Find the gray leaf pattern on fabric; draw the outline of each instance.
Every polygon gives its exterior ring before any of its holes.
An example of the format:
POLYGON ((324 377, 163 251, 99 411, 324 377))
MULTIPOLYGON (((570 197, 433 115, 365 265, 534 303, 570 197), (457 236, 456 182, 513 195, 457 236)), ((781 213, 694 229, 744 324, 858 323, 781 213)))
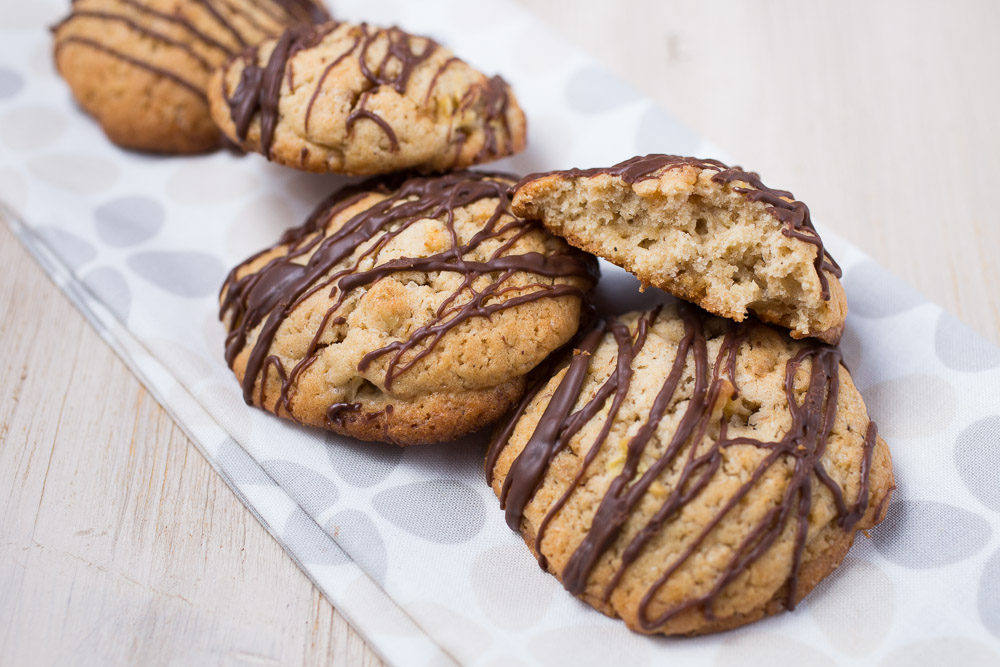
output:
POLYGON ((941 312, 935 331, 935 351, 941 362, 951 369, 963 372, 977 372, 997 368, 1000 364, 1000 350, 988 342, 963 323, 946 312, 941 312))
POLYGON ((541 665, 566 665, 571 664, 594 665, 627 665, 631 667, 640 667, 650 664, 647 638, 632 634, 622 626, 615 627, 615 635, 611 636, 606 626, 596 625, 580 625, 556 628, 535 636, 529 640, 528 649, 541 665))
POLYGON ((880 434, 890 441, 895 438, 927 438, 947 428, 954 419, 957 408, 956 392, 949 382, 939 376, 923 374, 915 374, 891 379, 861 390, 870 415, 877 422, 880 434))
POLYGON ((484 551, 475 560, 471 568, 470 577, 477 601, 489 618, 502 627, 518 630, 532 627, 545 613, 558 586, 555 580, 539 567, 532 567, 532 555, 519 543, 502 544, 484 551))
POLYGON ((862 262, 848 271, 842 281, 849 300, 849 308, 851 313, 867 318, 881 318, 893 316, 910 310, 926 302, 923 296, 904 281, 871 260, 862 262))
POLYGON ((171 293, 181 297, 194 298, 212 295, 217 291, 225 273, 223 265, 217 257, 200 252, 170 251, 151 251, 134 254, 126 260, 130 269, 145 280, 171 293))
POLYGON ((483 528, 485 520, 485 504, 480 495, 465 483, 452 480, 442 479, 407 484, 382 491, 373 498, 372 503, 379 515, 406 531, 430 541, 445 544, 458 544, 470 540, 483 528))
POLYGON ((313 470, 289 461, 272 459, 262 461, 261 466, 292 498, 297 503, 311 516, 317 516, 325 510, 335 504, 339 496, 339 491, 332 481, 313 470))
POLYGON ((893 651, 880 663, 878 667, 901 667, 959 665, 963 667, 994 667, 1000 663, 1000 654, 985 644, 969 638, 954 636, 941 636, 922 640, 907 644, 893 651))
POLYGON ((982 517, 955 506, 934 501, 912 500, 891 502, 885 521, 877 528, 874 546, 885 558, 901 566, 913 569, 928 569, 940 567, 963 561, 981 550, 990 540, 992 528, 982 517))
POLYGON ((892 578, 884 571, 872 563, 849 556, 846 560, 826 578, 819 583, 803 604, 832 645, 845 654, 852 656, 863 656, 874 652, 884 641, 896 619, 896 592, 892 578), (845 604, 849 600, 853 601, 850 614, 844 614, 845 604))
POLYGON ((115 316, 120 321, 126 324, 131 308, 131 295, 129 287, 125 279, 118 270, 110 267, 97 267, 82 277, 82 282, 115 316))
POLYGON ((112 246, 121 247, 135 245, 154 237, 162 226, 166 217, 164 207, 157 201, 145 196, 129 196, 115 199, 103 204, 95 211, 94 215, 97 232, 102 241, 112 246))
POLYGON ((302 508, 296 508, 289 516, 280 533, 282 541, 289 546, 298 559, 306 564, 315 565, 338 565, 347 563, 351 560, 347 555, 316 523, 302 508))
POLYGON ((994 636, 1000 639, 1000 550, 987 561, 981 576, 978 596, 978 612, 983 623, 994 636))
POLYGON ((274 480, 264 472, 260 465, 231 437, 227 437, 220 446, 216 457, 218 465, 232 482, 240 486, 249 484, 258 485, 275 486, 274 480))
POLYGON ((51 250, 55 252, 64 263, 73 271, 93 260, 97 255, 97 251, 94 245, 76 235, 56 227, 42 227, 35 230, 35 232, 51 250))
POLYGON ((383 540, 376 526, 368 516, 358 510, 344 510, 331 517, 324 525, 325 534, 332 536, 337 543, 370 577, 380 584, 384 584, 387 567, 387 551, 383 540))
POLYGON ((403 454, 403 449, 392 445, 364 442, 334 434, 327 434, 326 439, 326 449, 329 460, 340 479, 354 487, 370 487, 384 480, 397 466, 403 454))
POLYGON ((992 510, 1000 512, 1000 481, 997 477, 997 464, 1000 459, 1000 416, 994 415, 974 422, 960 433, 955 442, 955 462, 962 480, 977 499, 992 510))
POLYGON ((722 635, 722 645, 716 655, 715 666, 731 665, 741 667, 774 667, 778 665, 807 665, 811 667, 835 667, 837 663, 818 648, 788 637, 754 628, 757 632, 737 629, 730 636, 722 635))
POLYGON ((24 79, 16 72, 7 68, 0 68, 0 99, 7 99, 15 96, 24 88, 24 79))

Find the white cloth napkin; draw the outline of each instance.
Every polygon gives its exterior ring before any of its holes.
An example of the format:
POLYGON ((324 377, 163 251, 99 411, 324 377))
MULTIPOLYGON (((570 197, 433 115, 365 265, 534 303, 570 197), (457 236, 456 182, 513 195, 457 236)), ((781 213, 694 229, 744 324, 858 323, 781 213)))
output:
MULTIPOLYGON (((1000 352, 823 226, 824 241, 843 267, 851 311, 842 347, 854 377, 893 452, 898 488, 885 523, 857 543, 842 566, 796 610, 737 631, 694 639, 643 638, 578 602, 539 569, 518 536, 509 530, 482 473, 484 438, 407 450, 367 444, 296 426, 246 406, 222 356, 224 332, 216 317, 218 288, 227 269, 301 220, 337 181, 268 164, 256 154, 240 158, 225 152, 194 158, 158 158, 119 150, 73 105, 67 88, 53 73, 47 27, 69 4, 60 0, 3 1, 0 52, 0 192, 12 229, 105 339, 124 359, 276 539, 385 659, 396 664, 514 665, 519 664, 790 664, 971 665, 1000 664, 1000 352)), ((497 167, 513 172, 610 164, 638 153, 665 152, 729 159, 512 4, 438 0, 383 2, 340 0, 337 17, 401 26, 436 38, 485 71, 502 73, 512 84, 529 117, 530 149, 497 167)), ((634 281, 605 265, 604 298, 621 310, 640 302, 634 281)))

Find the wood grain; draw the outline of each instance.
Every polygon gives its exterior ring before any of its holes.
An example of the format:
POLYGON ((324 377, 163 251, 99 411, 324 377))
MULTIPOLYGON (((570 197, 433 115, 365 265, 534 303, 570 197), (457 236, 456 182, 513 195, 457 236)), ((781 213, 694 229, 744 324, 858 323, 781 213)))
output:
POLYGON ((0 344, 0 552, 0 665, 52 665, 217 664, 224 665, 333 664, 383 664, 242 504, 149 394, 20 246, 5 223, 0 223, 0 344))
POLYGON ((993 258, 1000 249, 1000 227, 994 193, 1000 170, 992 156, 1000 154, 1000 87, 994 84, 1000 65, 1000 3, 983 0, 902 0, 875 2, 864 0, 752 0, 727 4, 654 0, 621 0, 617 2, 571 2, 567 0, 520 0, 552 27, 697 131, 764 176, 767 184, 790 190, 809 205, 817 219, 868 252, 874 259, 995 343, 1000 343, 1000 263, 993 258))
MULTIPOLYGON (((242 505, 169 418, 0 224, 0 496, 0 664, 374 664, 381 662, 242 505)), ((993 287, 1000 278, 1000 224, 991 205, 1000 144, 1000 92, 994 82, 1000 63, 1000 4, 986 0, 865 2, 861 0, 758 0, 727 4, 652 0, 587 1, 521 0, 522 4, 705 136, 810 204, 817 217, 994 342, 1000 342, 1000 297, 993 287)))

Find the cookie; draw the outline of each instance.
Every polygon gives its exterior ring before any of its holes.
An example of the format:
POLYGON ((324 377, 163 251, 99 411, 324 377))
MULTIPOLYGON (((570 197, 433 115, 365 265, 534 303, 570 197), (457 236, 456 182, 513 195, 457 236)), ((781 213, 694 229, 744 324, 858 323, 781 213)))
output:
POLYGON ((789 192, 767 188, 756 174, 712 160, 665 155, 636 157, 609 168, 564 171, 528 176, 518 186, 513 205, 516 214, 542 220, 546 226, 575 246, 594 253, 634 273, 644 284, 658 287, 718 315, 742 322, 750 313, 767 322, 787 328, 794 338, 812 337, 835 344, 841 336, 847 312, 846 296, 839 280, 841 273, 812 224, 808 207, 789 192))
POLYGON ((275 162, 306 171, 354 174, 378 174, 408 169, 426 172, 457 169, 515 154, 525 148, 525 117, 509 87, 499 76, 486 77, 431 39, 410 35, 397 28, 382 29, 370 26, 333 22, 313 28, 288 30, 280 39, 268 41, 230 61, 215 74, 209 90, 213 118, 228 138, 249 151, 259 152, 275 162))
POLYGON ((281 33, 287 26, 325 21, 330 18, 321 5, 310 0, 75 0, 68 16, 53 28, 55 64, 82 108, 97 119, 106 135, 117 145, 138 150, 169 153, 199 153, 219 147, 221 136, 210 116, 205 88, 214 69, 251 44, 281 33))
POLYGON ((709 315, 688 304, 675 304, 606 320, 582 338, 575 352, 529 394, 492 443, 486 466, 488 481, 501 500, 509 527, 519 531, 544 568, 558 577, 569 592, 640 633, 703 634, 743 625, 793 606, 840 563, 858 532, 882 520, 894 485, 890 457, 836 348, 813 341, 798 341, 753 320, 741 324, 709 315))
POLYGON ((438 177, 412 177, 395 186, 369 184, 338 192, 321 205, 303 226, 288 231, 278 244, 246 260, 230 273, 221 292, 221 317, 227 326, 226 359, 242 384, 245 400, 287 418, 362 439, 409 445, 452 439, 490 423, 507 411, 522 395, 527 373, 577 332, 586 293, 597 281, 596 260, 547 233, 538 223, 517 218, 509 212, 511 178, 477 172, 456 172, 438 177))

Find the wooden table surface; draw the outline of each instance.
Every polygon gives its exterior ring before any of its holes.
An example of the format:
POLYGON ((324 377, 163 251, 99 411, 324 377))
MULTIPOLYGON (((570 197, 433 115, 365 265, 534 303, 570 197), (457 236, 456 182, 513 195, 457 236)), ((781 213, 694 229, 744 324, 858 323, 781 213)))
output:
MULTIPOLYGON (((0 225, 0 576, 0 664, 381 664, 379 659, 256 521, 170 419, 25 252, 5 225, 0 225)), ((765 0, 720 4, 662 0, 519 1, 547 23, 777 186, 793 190, 825 224, 865 249, 881 263, 995 343, 1000 342, 1000 297, 994 287, 1000 277, 1000 226, 993 196, 1000 152, 1000 41, 1000 4, 991 0, 943 2, 900 0, 894 2, 765 0)))

